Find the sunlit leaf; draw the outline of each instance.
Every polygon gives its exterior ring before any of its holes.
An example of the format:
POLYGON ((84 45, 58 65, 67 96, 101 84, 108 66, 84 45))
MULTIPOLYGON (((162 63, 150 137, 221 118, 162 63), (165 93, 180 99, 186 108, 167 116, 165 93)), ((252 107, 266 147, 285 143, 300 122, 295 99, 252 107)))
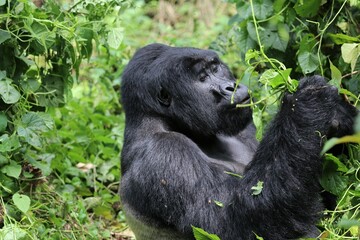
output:
POLYGON ((252 195, 259 195, 262 191, 264 182, 262 181, 258 181, 257 185, 256 185, 252 187, 251 188, 252 191, 252 195))
POLYGON ((115 49, 119 48, 120 45, 123 39, 124 33, 124 29, 122 28, 112 28, 109 32, 108 34, 108 38, 107 43, 108 41, 109 46, 115 49))
POLYGON ((343 60, 347 63, 350 63, 352 71, 354 71, 358 59, 360 55, 360 44, 352 43, 344 43, 341 48, 342 56, 343 60))
POLYGON ((217 235, 208 233, 205 231, 203 229, 192 226, 194 236, 196 240, 221 240, 217 235))
POLYGON ((24 213, 25 213, 29 210, 30 206, 30 198, 26 195, 15 193, 12 198, 13 201, 15 205, 18 209, 24 213))
POLYGON ((336 34, 329 33, 328 35, 332 40, 335 44, 342 44, 347 43, 358 42, 360 40, 359 38, 350 36, 343 34, 340 33, 336 34))
POLYGON ((329 150, 334 146, 338 144, 347 143, 360 143, 360 134, 356 134, 358 135, 345 136, 340 138, 332 138, 326 142, 321 153, 322 154, 323 154, 329 150))
POLYGON ((217 206, 222 207, 224 207, 224 204, 222 202, 214 200, 214 202, 217 206))
POLYGON ((20 240, 24 240, 27 235, 26 231, 20 228, 18 225, 14 224, 7 224, 3 227, 1 228, 0 233, 0 238, 3 240, 15 240, 13 239, 20 240))
POLYGON ((342 75, 340 71, 337 67, 333 65, 333 64, 329 59, 330 64, 331 76, 331 81, 329 81, 329 83, 335 86, 339 89, 341 88, 341 85, 342 75))

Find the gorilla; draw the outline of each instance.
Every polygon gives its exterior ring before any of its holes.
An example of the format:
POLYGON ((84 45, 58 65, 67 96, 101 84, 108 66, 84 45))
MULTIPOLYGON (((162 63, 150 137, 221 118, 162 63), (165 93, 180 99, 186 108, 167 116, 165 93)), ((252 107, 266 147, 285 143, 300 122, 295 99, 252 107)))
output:
POLYGON ((260 144, 255 138, 255 128, 252 122, 252 112, 250 107, 235 107, 250 102, 248 90, 244 85, 236 85, 234 76, 214 51, 200 49, 172 47, 160 44, 151 44, 138 50, 122 74, 121 96, 126 118, 124 143, 121 156, 122 177, 120 195, 127 221, 137 240, 193 240, 192 225, 213 234, 217 234, 222 240, 256 239, 258 235, 266 240, 296 239, 302 237, 317 236, 319 232, 315 225, 321 216, 323 206, 320 194, 322 190, 319 183, 322 167, 321 152, 325 137, 337 137, 352 133, 353 120, 357 111, 339 95, 337 89, 331 86, 320 76, 306 77, 299 82, 298 90, 294 94, 286 93, 279 111, 269 126, 260 144))

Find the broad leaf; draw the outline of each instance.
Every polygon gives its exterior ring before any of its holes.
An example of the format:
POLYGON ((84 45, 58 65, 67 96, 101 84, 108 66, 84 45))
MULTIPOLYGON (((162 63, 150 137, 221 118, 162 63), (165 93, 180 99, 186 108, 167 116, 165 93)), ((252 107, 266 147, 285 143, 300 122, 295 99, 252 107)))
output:
POLYGON ((320 180, 321 185, 325 190, 338 196, 340 196, 345 189, 346 189, 348 181, 348 177, 346 176, 341 175, 341 173, 335 170, 329 171, 331 170, 327 171, 324 171, 322 176, 320 180))
POLYGON ((21 146, 17 135, 15 135, 15 134, 9 137, 7 134, 5 134, 0 137, 0 152, 6 152, 13 151, 21 146))
POLYGON ((241 52, 248 54, 246 53, 256 47, 256 42, 250 36, 249 30, 245 27, 241 27, 240 29, 239 27, 236 37, 238 38, 237 41, 241 52))
POLYGON ((297 14, 303 17, 312 17, 316 15, 318 11, 321 4, 322 0, 298 0, 296 3, 294 8, 297 14))
POLYGON ((277 26, 277 34, 275 34, 275 40, 272 46, 272 48, 276 49, 280 51, 285 52, 286 49, 290 38, 289 33, 289 28, 286 24, 280 23, 277 26))
POLYGON ((306 51, 304 52, 300 52, 298 56, 298 61, 303 73, 306 74, 312 73, 313 72, 319 67, 319 63, 317 55, 311 52, 306 51))
POLYGON ((6 78, 7 79, 0 80, 0 94, 3 101, 8 104, 12 104, 18 102, 18 99, 19 101, 21 95, 20 94, 12 85, 11 82, 12 82, 11 80, 6 78))
POLYGON ((29 112, 23 116, 17 128, 18 135, 22 137, 24 137, 25 141, 35 147, 41 147, 42 145, 40 141, 39 133, 46 132, 52 129, 54 124, 52 119, 49 115, 45 113, 41 113, 29 112))
MULTIPOLYGON (((0 29, 0 44, 1 44, 7 40, 11 38, 11 36, 9 32, 4 30, 0 29)), ((1 0, 0 1, 0 7, 1 5, 1 0)))
POLYGON ((12 177, 16 179, 18 179, 21 173, 22 168, 21 167, 21 166, 14 161, 10 161, 10 164, 6 165, 7 166, 2 167, 1 172, 5 173, 8 176, 12 177))
POLYGON ((338 144, 347 143, 360 143, 360 134, 358 133, 359 134, 349 136, 345 136, 340 138, 332 138, 326 142, 321 153, 322 154, 323 154, 329 150, 334 146, 338 144))
POLYGON ((119 48, 120 45, 123 39, 124 33, 124 29, 122 28, 114 28, 110 30, 108 34, 108 38, 107 43, 108 41, 109 46, 115 49, 119 48))
POLYGON ((329 83, 335 86, 339 89, 341 88, 341 85, 342 75, 340 71, 337 67, 333 65, 331 61, 329 59, 330 64, 331 76, 331 81, 329 83))
POLYGON ((30 198, 26 195, 15 193, 12 198, 13 201, 15 205, 18 209, 24 213, 25 213, 29 210, 30 206, 30 198))
POLYGON ((351 65, 351 70, 354 71, 358 59, 360 55, 360 44, 352 43, 346 43, 342 45, 341 49, 342 55, 342 57, 346 63, 350 63, 351 65))
POLYGON ((254 13, 256 18, 260 20, 266 19, 266 18, 271 16, 273 13, 273 4, 271 0, 255 0, 254 3, 254 13))

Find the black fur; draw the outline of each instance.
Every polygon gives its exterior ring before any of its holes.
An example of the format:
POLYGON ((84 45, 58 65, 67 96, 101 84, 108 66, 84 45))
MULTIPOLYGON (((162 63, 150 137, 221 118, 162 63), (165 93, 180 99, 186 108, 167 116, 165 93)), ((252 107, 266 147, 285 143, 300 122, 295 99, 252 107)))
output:
MULTIPOLYGON (((255 141, 250 108, 235 108, 236 103, 248 103, 248 89, 243 85, 238 86, 231 102, 235 80, 226 65, 222 63, 214 52, 190 48, 175 48, 159 44, 152 44, 139 50, 129 63, 123 74, 122 81, 122 100, 126 115, 125 140, 122 153, 122 169, 121 198, 126 210, 141 222, 158 230, 165 228, 182 235, 184 239, 193 239, 191 225, 202 228, 208 232, 217 234, 222 240, 255 239, 255 234, 267 240, 293 239, 314 233, 315 226, 323 210, 319 193, 321 191, 318 180, 321 170, 321 153, 324 137, 339 136, 351 133, 356 109, 341 99, 336 90, 318 76, 306 78, 301 81, 297 92, 292 95, 288 94, 284 97, 282 106, 259 145, 255 141), (259 181, 263 181, 263 188, 260 194, 253 195, 252 187, 257 185, 259 181), (227 172, 232 172, 243 175, 242 179, 227 172), (221 202, 223 206, 219 206, 216 201, 221 202)), ((134 227, 134 232, 140 236, 140 232, 134 227)))

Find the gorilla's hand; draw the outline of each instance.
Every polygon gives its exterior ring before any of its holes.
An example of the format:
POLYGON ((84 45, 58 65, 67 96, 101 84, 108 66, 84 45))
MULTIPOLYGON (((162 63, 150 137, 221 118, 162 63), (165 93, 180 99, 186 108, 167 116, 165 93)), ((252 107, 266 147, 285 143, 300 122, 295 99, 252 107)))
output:
POLYGON ((290 115, 301 128, 312 131, 318 131, 322 134, 328 137, 337 137, 353 133, 352 132, 353 122, 357 112, 356 108, 352 106, 339 95, 337 88, 326 83, 325 79, 319 76, 315 76, 306 78, 300 81, 297 92, 292 95, 285 96, 282 111, 285 108, 290 115))

